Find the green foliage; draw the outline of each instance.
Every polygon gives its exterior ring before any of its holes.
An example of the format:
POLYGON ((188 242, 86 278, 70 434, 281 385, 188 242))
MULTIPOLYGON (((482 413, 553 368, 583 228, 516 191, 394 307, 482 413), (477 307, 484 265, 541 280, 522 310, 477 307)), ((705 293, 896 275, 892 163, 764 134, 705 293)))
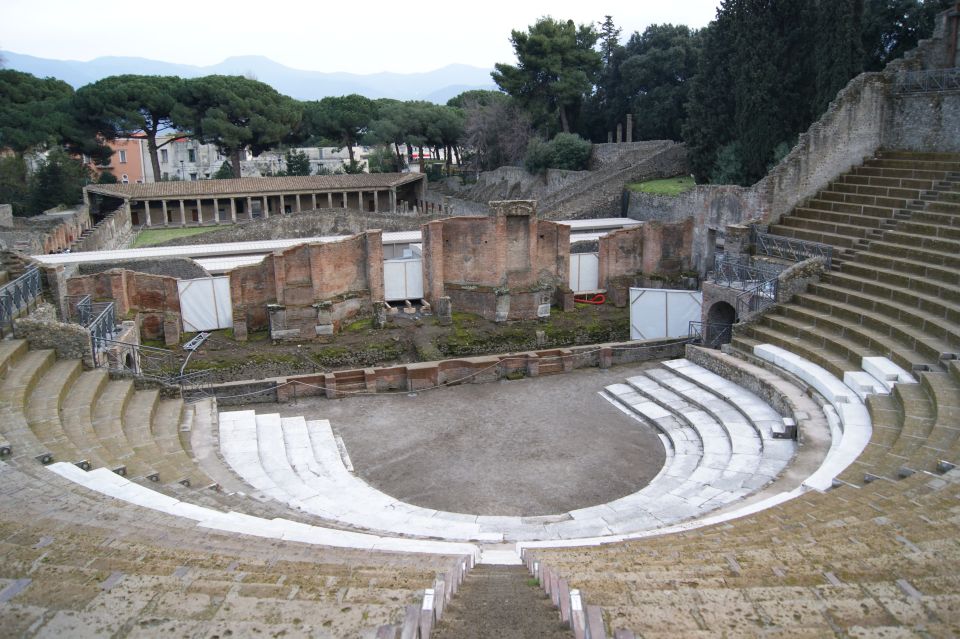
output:
POLYGON ((0 157, 0 202, 11 204, 14 215, 24 215, 27 210, 29 195, 26 160, 20 155, 8 155, 0 157))
POLYGON ((353 149, 377 114, 376 104, 364 96, 353 94, 345 96, 324 98, 318 101, 303 102, 303 134, 310 140, 333 140, 341 147, 347 147, 351 164, 355 160, 353 149))
POLYGON ((864 0, 861 43, 864 54, 864 71, 879 71, 889 62, 899 57, 916 46, 920 39, 929 37, 933 30, 936 14, 954 5, 954 0, 864 0))
POLYGON ((447 106, 454 107, 462 109, 471 104, 486 106, 497 103, 504 103, 510 100, 509 96, 501 91, 489 90, 470 90, 461 93, 447 101, 447 106))
POLYGON ((365 164, 363 161, 360 161, 351 159, 347 162, 344 162, 341 166, 343 173, 348 174, 359 174, 364 172, 365 164))
POLYGON ((66 83, 52 78, 40 79, 30 74, 8 69, 0 69, 0 148, 8 148, 19 154, 38 148, 42 149, 61 142, 66 129, 70 128, 68 105, 74 90, 66 83))
POLYGON ((158 133, 172 126, 172 114, 176 106, 183 82, 179 77, 164 76, 120 75, 107 77, 79 89, 74 96, 73 107, 79 119, 106 139, 112 139, 140 134, 146 137, 153 175, 161 175, 156 138, 158 133))
POLYGON ((294 176, 307 176, 311 174, 310 160, 306 153, 302 151, 288 150, 285 156, 286 169, 284 174, 294 176))
POLYGON ((556 131, 554 117, 559 120, 560 130, 567 133, 571 132, 571 118, 591 91, 602 64, 601 55, 593 49, 599 36, 592 26, 583 25, 577 26, 571 21, 561 22, 545 16, 528 28, 526 32, 512 30, 511 40, 518 62, 517 66, 498 63, 491 75, 501 89, 518 100, 537 125, 549 131, 556 131))
POLYGON ((36 215, 44 211, 61 205, 72 206, 82 201, 82 187, 90 182, 90 169, 80 161, 70 156, 62 150, 54 149, 39 164, 36 170, 29 180, 29 192, 27 214, 36 215))
POLYGON ((221 151, 230 158, 234 177, 240 177, 240 156, 242 151, 249 148, 256 156, 279 143, 300 124, 302 114, 299 103, 279 93, 264 83, 238 76, 213 75, 183 81, 180 102, 174 109, 173 120, 179 127, 192 130, 195 137, 205 142, 216 144, 221 151))
POLYGON ((234 177, 233 170, 231 164, 229 160, 225 160, 220 166, 217 171, 213 174, 212 179, 231 179, 234 177))
POLYGON ((100 172, 97 178, 97 184, 116 184, 118 181, 115 175, 109 170, 104 170, 100 172))
POLYGON ((652 180, 636 183, 628 184, 628 189, 632 191, 657 195, 662 195, 675 196, 690 190, 695 187, 695 183, 692 177, 688 176, 678 176, 669 178, 652 180))
POLYGON ((370 173, 389 173, 398 172, 402 169, 398 164, 398 157, 390 147, 385 144, 374 149, 367 157, 370 173))
POLYGON ((549 168, 571 170, 585 170, 588 166, 592 148, 591 143, 574 134, 564 133, 559 133, 549 142, 545 142, 538 138, 532 139, 529 144, 525 161, 525 166, 529 172, 535 173, 544 171, 549 168))

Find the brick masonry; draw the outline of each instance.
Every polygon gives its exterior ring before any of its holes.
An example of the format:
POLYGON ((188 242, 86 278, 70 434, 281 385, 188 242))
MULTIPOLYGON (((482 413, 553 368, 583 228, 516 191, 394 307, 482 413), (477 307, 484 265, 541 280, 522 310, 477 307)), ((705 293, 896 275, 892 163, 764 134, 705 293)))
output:
POLYGON ((230 280, 235 336, 244 340, 248 331, 270 327, 277 339, 306 339, 338 331, 343 321, 362 312, 371 312, 373 302, 384 300, 382 233, 378 230, 364 232, 335 242, 303 244, 268 255, 261 263, 234 269, 230 273, 230 280))
POLYGON ((476 313, 488 319, 498 321, 535 318, 543 313, 543 306, 560 301, 568 291, 569 265, 569 227, 552 222, 537 219, 536 203, 531 200, 490 202, 491 214, 486 217, 458 217, 431 222, 422 226, 424 287, 427 300, 434 305, 443 296, 449 297, 454 310, 476 313))

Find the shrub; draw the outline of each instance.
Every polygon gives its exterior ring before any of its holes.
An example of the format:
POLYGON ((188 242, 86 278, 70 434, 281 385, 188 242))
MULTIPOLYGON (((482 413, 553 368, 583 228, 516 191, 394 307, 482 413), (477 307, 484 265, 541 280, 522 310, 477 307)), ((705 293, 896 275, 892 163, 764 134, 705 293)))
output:
POLYGON ((592 150, 592 146, 590 142, 581 138, 577 134, 559 133, 548 143, 538 138, 532 139, 528 145, 525 161, 525 166, 529 173, 540 173, 548 169, 583 170, 587 168, 592 150))

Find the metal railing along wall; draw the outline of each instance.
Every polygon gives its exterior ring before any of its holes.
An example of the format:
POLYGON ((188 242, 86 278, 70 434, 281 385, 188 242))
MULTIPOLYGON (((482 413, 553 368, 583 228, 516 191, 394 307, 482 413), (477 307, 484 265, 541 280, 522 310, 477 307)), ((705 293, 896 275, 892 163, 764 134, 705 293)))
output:
POLYGON ((759 263, 744 264, 737 260, 721 255, 716 258, 713 271, 708 275, 708 281, 718 285, 739 290, 753 289, 760 283, 776 278, 784 268, 778 265, 759 263))
POLYGON ((688 334, 693 343, 712 348, 718 348, 723 344, 729 343, 732 338, 732 325, 724 323, 691 321, 689 324, 688 334))
POLYGON ((752 227, 752 241, 756 254, 780 258, 798 262, 815 257, 824 257, 826 269, 831 268, 833 253, 833 246, 816 242, 805 241, 758 231, 756 227, 752 227))
POLYGON ((775 277, 772 279, 762 282, 738 295, 736 301, 736 307, 737 317, 742 320, 755 313, 759 312, 776 303, 778 290, 779 280, 775 277))
POLYGON ((949 91, 960 90, 960 68, 948 68, 946 69, 934 69, 902 72, 897 74, 894 89, 894 93, 911 93, 949 91))
POLYGON ((34 266, 28 269, 24 274, 0 288, 0 338, 13 329, 13 320, 24 309, 35 303, 40 297, 42 290, 42 282, 39 268, 34 266))

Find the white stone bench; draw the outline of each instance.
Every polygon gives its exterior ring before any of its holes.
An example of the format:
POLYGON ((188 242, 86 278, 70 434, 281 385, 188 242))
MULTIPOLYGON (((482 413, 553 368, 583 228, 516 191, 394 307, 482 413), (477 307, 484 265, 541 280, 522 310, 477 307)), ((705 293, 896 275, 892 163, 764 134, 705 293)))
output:
POLYGON ((893 386, 897 383, 917 383, 917 380, 908 372, 887 358, 878 356, 863 357, 861 363, 861 368, 877 380, 888 392, 892 392, 893 386))
POLYGON ((889 389, 882 382, 868 372, 862 371, 844 371, 843 383, 853 390, 861 400, 865 400, 868 395, 875 394, 889 394, 889 389))
POLYGON ((279 518, 265 519, 235 512, 224 512, 178 500, 126 479, 105 468, 100 468, 87 472, 70 463, 58 462, 45 467, 50 471, 83 487, 109 497, 166 514, 195 521, 199 527, 225 532, 230 532, 280 540, 293 541, 336 548, 450 555, 468 555, 480 559, 480 549, 477 545, 439 541, 403 539, 325 528, 279 518))
POLYGON ((759 357, 793 374, 814 388, 832 404, 836 405, 840 403, 856 403, 860 401, 856 394, 840 380, 818 365, 800 356, 774 345, 768 344, 761 344, 754 347, 754 354, 759 357))

